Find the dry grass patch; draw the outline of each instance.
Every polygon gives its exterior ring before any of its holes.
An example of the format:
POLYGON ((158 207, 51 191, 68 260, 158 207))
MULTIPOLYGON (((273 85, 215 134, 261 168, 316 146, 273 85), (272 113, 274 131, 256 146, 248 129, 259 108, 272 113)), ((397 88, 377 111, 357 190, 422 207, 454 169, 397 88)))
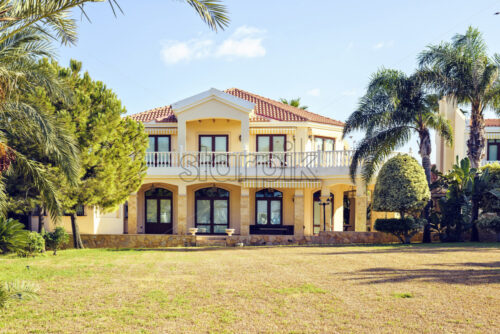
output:
POLYGON ((367 332, 376 333, 411 332, 436 333, 497 332, 500 319, 500 247, 496 245, 457 244, 453 245, 374 246, 356 247, 290 247, 211 249, 175 249, 158 251, 74 250, 62 251, 58 257, 48 256, 31 259, 0 257, 0 281, 22 280, 38 282, 42 299, 36 301, 16 301, 0 313, 0 332, 5 333, 232 333, 283 333, 367 332))

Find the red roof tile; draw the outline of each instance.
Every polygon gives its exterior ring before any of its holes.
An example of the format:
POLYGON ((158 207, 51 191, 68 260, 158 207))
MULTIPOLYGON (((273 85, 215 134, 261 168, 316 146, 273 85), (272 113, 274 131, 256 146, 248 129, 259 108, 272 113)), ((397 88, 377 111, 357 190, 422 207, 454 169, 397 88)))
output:
POLYGON ((500 127, 500 119, 485 119, 485 126, 488 127, 500 127))
MULTIPOLYGON (((250 118, 250 122, 263 122, 272 120, 296 122, 304 122, 308 121, 313 122, 332 125, 343 126, 344 123, 336 120, 294 107, 282 103, 274 100, 235 88, 232 88, 225 91, 227 93, 250 102, 255 103, 254 111, 250 118)), ((178 122, 170 106, 164 106, 129 116, 133 119, 142 122, 148 122, 152 121, 161 122, 178 122)))

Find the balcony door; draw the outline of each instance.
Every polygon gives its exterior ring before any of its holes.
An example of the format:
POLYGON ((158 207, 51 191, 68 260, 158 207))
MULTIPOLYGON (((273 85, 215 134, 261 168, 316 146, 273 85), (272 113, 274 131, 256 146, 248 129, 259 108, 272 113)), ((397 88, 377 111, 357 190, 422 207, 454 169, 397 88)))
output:
POLYGON ((228 152, 228 135, 199 135, 199 158, 200 164, 205 165, 209 165, 213 166, 218 165, 228 165, 228 156, 226 152, 228 152), (224 152, 223 154, 216 152, 224 152))
POLYGON ((146 162, 148 167, 161 167, 170 165, 171 139, 169 135, 150 135, 149 138, 149 144, 146 150, 146 162))
POLYGON ((145 226, 145 232, 149 234, 172 234, 173 227, 172 220, 172 211, 173 193, 167 189, 159 188, 154 188, 145 192, 145 205, 146 209, 145 226))
POLYGON ((281 166, 285 164, 286 156, 285 152, 286 150, 286 135, 257 135, 257 139, 256 148, 258 153, 257 160, 257 164, 267 164, 271 166, 281 166))
POLYGON ((225 234, 227 229, 229 228, 229 191, 215 187, 213 187, 200 189, 195 192, 195 225, 198 230, 197 234, 225 234))

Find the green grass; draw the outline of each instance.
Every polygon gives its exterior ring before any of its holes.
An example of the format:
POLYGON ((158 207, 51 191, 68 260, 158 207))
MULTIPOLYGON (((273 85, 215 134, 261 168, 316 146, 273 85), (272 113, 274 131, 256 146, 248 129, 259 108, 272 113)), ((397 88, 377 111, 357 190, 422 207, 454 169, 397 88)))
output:
POLYGON ((410 332, 438 333, 463 332, 496 332, 500 321, 500 248, 498 244, 435 244, 403 246, 281 247, 254 247, 214 249, 128 250, 65 250, 57 256, 48 255, 35 258, 18 258, 14 256, 0 256, 0 282, 11 281, 35 282, 39 288, 40 300, 13 300, 0 313, 0 333, 247 333, 410 332))

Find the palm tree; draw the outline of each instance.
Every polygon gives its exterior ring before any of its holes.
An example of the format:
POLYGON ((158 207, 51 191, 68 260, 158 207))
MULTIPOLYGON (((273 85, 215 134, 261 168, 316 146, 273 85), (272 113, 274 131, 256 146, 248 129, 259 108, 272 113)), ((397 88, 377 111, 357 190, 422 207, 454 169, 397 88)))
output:
MULTIPOLYGON (((4 33, 0 39, 0 43, 29 27, 35 27, 45 34, 65 44, 75 44, 77 40, 77 24, 71 13, 71 9, 78 8, 81 10, 83 16, 89 19, 83 7, 89 3, 98 2, 95 0, 0 0, 0 31, 4 33)), ((183 0, 193 8, 204 22, 213 30, 223 29, 228 26, 230 21, 227 15, 227 7, 219 0, 183 0)), ((113 12, 116 16, 116 10, 122 11, 117 0, 106 0, 110 5, 113 12)))
POLYGON ((308 108, 308 106, 300 105, 300 102, 301 98, 297 98, 288 100, 284 98, 280 98, 280 102, 284 104, 288 105, 305 110, 309 109, 308 108))
POLYGON ((461 103, 470 105, 470 132, 467 144, 468 149, 467 154, 474 169, 480 167, 480 162, 484 154, 486 143, 483 112, 488 108, 492 108, 499 112, 500 86, 499 75, 500 57, 496 54, 494 60, 488 56, 487 47, 481 33, 470 26, 464 35, 458 34, 453 37, 452 42, 448 42, 430 46, 419 55, 419 62, 425 82, 442 95, 449 95, 454 97, 461 103))
MULTIPOLYGON (((356 147, 350 167, 350 177, 354 180, 359 166, 361 166, 361 174, 366 183, 370 180, 382 162, 395 150, 408 143, 414 133, 418 135, 419 154, 421 157, 428 184, 431 184, 431 139, 429 130, 433 129, 450 143, 453 139, 451 126, 447 120, 437 112, 437 96, 426 94, 419 73, 408 76, 404 73, 396 70, 382 69, 372 76, 366 95, 361 98, 358 108, 347 120, 343 133, 343 138, 353 131, 360 130, 366 131, 365 136, 356 147)), ((430 225, 427 225, 424 231, 424 241, 430 241, 430 225)), ((424 216, 428 217, 429 204, 424 211, 424 216)))
MULTIPOLYGON (((0 99, 0 173, 10 173, 15 172, 26 177, 40 193, 48 210, 55 219, 60 213, 60 204, 56 195, 56 189, 49 176, 44 164, 49 163, 61 169, 70 182, 76 181, 79 170, 79 163, 77 147, 72 136, 59 121, 30 101, 28 97, 36 94, 37 89, 44 88, 52 96, 68 99, 69 93, 65 90, 63 82, 53 73, 48 72, 36 59, 41 56, 52 56, 49 41, 45 35, 33 27, 29 27, 9 38, 3 38, 4 34, 0 31, 0 99), (37 147, 43 154, 43 159, 33 160, 27 157, 27 152, 18 149, 15 143, 23 143, 22 147, 37 147)), ((0 209, 5 208, 5 185, 0 177, 0 209)))

